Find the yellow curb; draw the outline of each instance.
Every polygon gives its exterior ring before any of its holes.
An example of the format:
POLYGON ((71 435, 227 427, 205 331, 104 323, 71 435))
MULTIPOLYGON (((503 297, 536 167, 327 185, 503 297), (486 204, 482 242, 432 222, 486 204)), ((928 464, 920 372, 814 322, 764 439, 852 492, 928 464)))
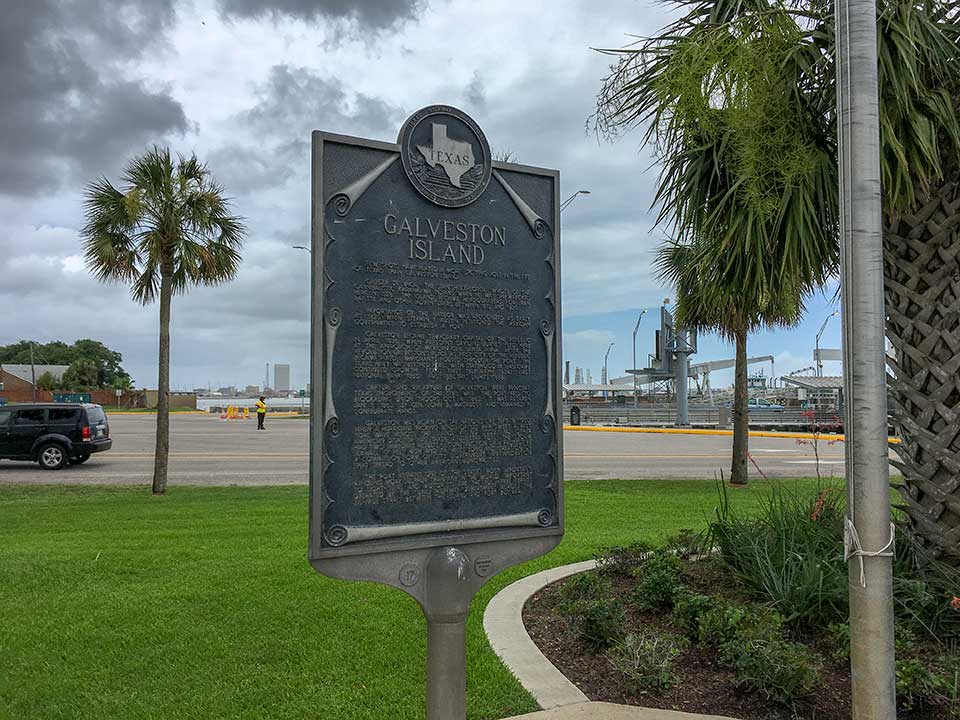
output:
MULTIPOLYGON (((575 426, 565 425, 562 429, 572 431, 613 432, 630 433, 646 433, 733 436, 733 430, 684 428, 663 428, 594 426, 575 426)), ((824 434, 816 435, 811 433, 760 431, 749 431, 749 437, 759 437, 793 439, 818 439, 826 441, 845 441, 845 435, 824 434)), ((888 438, 890 443, 900 443, 900 438, 888 438)))
MULTIPOLYGON (((122 410, 112 409, 108 406, 101 406, 111 415, 149 415, 158 413, 155 409, 145 410, 122 410)), ((168 414, 175 415, 205 415, 210 414, 205 411, 199 410, 171 410, 168 414)))

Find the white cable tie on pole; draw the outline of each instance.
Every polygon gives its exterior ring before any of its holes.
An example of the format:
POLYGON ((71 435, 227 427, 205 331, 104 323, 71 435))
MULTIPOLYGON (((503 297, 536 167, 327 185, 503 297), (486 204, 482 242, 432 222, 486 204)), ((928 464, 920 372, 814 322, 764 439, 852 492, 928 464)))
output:
POLYGON ((858 532, 851 518, 848 515, 845 519, 844 532, 844 558, 845 562, 854 557, 858 558, 860 566, 860 581, 861 587, 866 587, 864 564, 863 557, 894 557, 895 537, 895 523, 890 522, 890 537, 886 545, 875 551, 866 551, 862 547, 858 532))

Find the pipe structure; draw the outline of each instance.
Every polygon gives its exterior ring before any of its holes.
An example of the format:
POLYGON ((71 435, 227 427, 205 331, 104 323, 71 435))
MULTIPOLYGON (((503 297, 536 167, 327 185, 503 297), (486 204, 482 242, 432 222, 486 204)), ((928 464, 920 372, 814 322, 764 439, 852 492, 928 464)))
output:
POLYGON ((875 0, 840 0, 835 4, 840 186, 841 281, 845 406, 847 501, 845 543, 848 571, 852 713, 853 720, 896 720, 894 628, 892 577, 892 531, 890 509, 884 326, 883 260, 878 78, 877 14, 875 0))

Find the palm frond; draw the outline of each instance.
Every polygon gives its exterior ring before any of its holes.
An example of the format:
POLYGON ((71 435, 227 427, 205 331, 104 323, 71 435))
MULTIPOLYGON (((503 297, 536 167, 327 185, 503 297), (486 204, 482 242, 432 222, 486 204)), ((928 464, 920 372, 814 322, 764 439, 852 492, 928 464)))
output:
POLYGON ((137 302, 148 303, 157 299, 163 277, 169 277, 174 293, 185 293, 194 285, 216 285, 235 277, 241 260, 240 252, 246 231, 241 218, 232 215, 223 187, 214 181, 207 167, 194 156, 173 158, 167 148, 154 147, 128 163, 123 176, 125 189, 117 189, 104 178, 88 185, 85 204, 87 220, 83 233, 87 266, 99 279, 130 282, 132 295, 137 302))

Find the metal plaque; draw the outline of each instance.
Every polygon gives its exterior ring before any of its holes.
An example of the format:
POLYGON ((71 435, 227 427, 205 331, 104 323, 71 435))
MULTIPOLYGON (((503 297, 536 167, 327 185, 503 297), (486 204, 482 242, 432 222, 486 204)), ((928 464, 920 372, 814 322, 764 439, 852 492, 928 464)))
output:
MULTIPOLYGON (((559 174, 555 171, 492 161, 489 146, 479 126, 463 112, 447 106, 431 106, 411 115, 394 144, 318 132, 313 133, 312 374, 310 559, 321 570, 324 560, 429 548, 476 545, 484 552, 468 560, 479 579, 555 545, 562 533, 562 435, 560 408, 559 174), (505 553, 488 544, 530 538, 529 551, 505 553)), ((424 563, 412 554, 401 563, 361 572, 336 563, 338 576, 378 579, 409 590, 420 582, 424 563)))

